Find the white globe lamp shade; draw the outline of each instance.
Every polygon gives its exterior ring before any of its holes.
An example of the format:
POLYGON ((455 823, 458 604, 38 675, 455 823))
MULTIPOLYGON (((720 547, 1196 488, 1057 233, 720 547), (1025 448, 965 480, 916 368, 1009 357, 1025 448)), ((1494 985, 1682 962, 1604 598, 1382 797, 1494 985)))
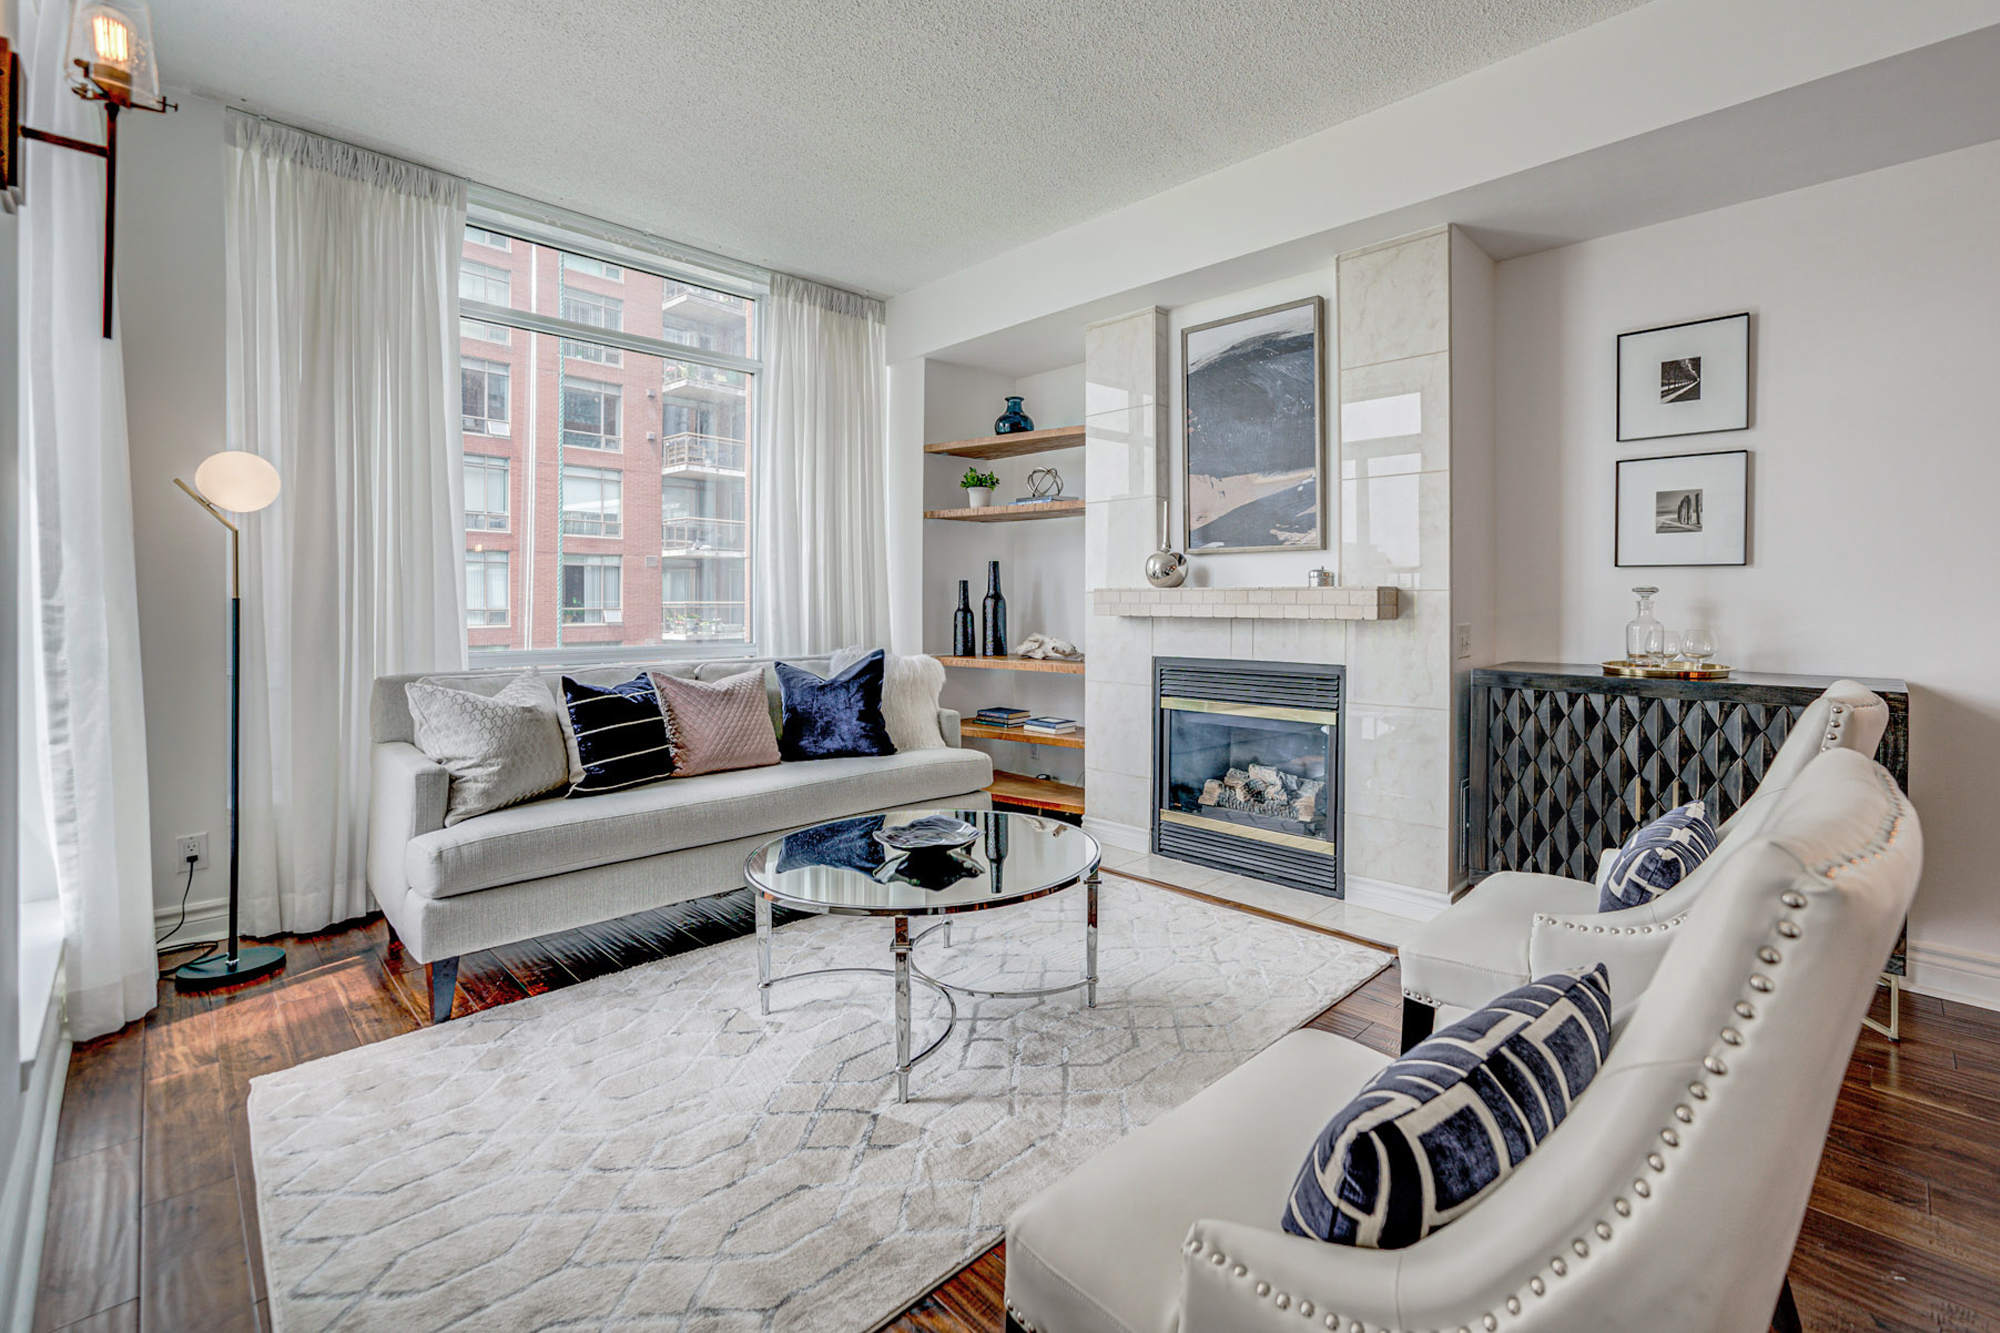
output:
POLYGON ((232 450, 213 454, 199 465, 195 475, 196 487, 205 498, 220 509, 237 513, 256 512, 268 506, 278 497, 281 485, 278 472, 268 460, 253 452, 232 450))

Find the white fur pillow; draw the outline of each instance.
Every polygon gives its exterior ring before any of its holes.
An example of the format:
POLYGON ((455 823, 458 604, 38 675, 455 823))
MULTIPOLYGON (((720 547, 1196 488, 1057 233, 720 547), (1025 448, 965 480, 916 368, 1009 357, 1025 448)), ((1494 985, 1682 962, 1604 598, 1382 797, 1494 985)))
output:
MULTIPOLYGON (((945 678, 945 669, 937 659, 928 655, 904 656, 886 653, 882 711, 890 739, 897 752, 946 747, 938 722, 939 698, 945 678)), ((829 670, 837 674, 869 655, 873 648, 849 647, 833 652, 829 670)))

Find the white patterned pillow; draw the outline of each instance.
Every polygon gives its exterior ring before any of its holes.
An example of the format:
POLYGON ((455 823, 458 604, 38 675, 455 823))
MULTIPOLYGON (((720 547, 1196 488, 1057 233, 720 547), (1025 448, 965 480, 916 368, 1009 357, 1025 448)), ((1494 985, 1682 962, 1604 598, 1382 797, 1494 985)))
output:
POLYGON ((1679 884, 1719 846, 1719 836, 1701 801, 1695 801, 1667 812, 1634 834, 1615 854, 1599 862, 1599 912, 1612 912, 1642 905, 1679 884))
POLYGON ((450 773, 446 826, 554 791, 568 783, 569 766, 563 725, 548 687, 535 671, 528 671, 491 696, 424 680, 405 685, 417 747, 450 773))
MULTIPOLYGON (((937 658, 926 655, 905 656, 885 653, 885 674, 881 709, 892 745, 897 752, 947 747, 938 725, 939 700, 946 672, 937 658)), ((867 657, 874 649, 852 647, 836 650, 831 657, 830 674, 836 675, 867 657)))

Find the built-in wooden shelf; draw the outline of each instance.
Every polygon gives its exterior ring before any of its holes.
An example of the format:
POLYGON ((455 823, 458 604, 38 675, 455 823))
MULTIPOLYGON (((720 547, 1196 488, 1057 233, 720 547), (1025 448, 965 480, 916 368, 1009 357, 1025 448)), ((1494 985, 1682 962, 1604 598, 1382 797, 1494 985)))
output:
POLYGON ((1041 744, 1067 748, 1084 748, 1085 728, 1079 727, 1072 731, 1056 735, 1036 734, 1019 727, 1006 728, 964 719, 960 725, 961 734, 966 737, 991 740, 1013 741, 1030 744, 1041 744))
POLYGON ((999 656, 959 656, 945 655, 936 659, 946 667, 951 667, 1074 674, 1083 674, 1086 666, 1082 660, 1035 659, 1013 655, 999 656))
POLYGON ((956 441, 927 444, 924 448, 927 454, 944 454, 975 459, 1005 459, 1061 449, 1080 447, 1085 443, 1085 426, 1075 425, 956 441))
POLYGON ((925 518, 984 523, 1008 522, 1080 515, 1084 512, 1084 501, 1080 498, 1037 502, 948 509, 926 510, 925 518))
POLYGON ((1081 815, 1084 811, 1084 790, 1080 787, 1056 781, 996 770, 993 783, 986 790, 993 800, 1037 809, 1081 815))

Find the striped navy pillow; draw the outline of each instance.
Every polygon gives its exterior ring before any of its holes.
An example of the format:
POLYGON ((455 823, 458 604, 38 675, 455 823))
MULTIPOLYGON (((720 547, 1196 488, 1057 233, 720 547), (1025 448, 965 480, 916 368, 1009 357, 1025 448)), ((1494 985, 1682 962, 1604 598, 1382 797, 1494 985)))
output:
POLYGON ((1510 1173, 1563 1119, 1598 1071, 1610 1047, 1610 1001, 1606 968, 1600 964, 1586 971, 1553 973, 1511 992, 1419 1044, 1376 1076, 1321 1132, 1295 1182, 1281 1226, 1289 1233, 1365 1248, 1404 1248, 1459 1217, 1510 1173))
POLYGON ((586 685, 564 675, 561 686, 584 777, 572 784, 567 794, 572 797, 591 796, 633 787, 670 777, 673 769, 665 716, 649 677, 643 673, 629 681, 606 688, 586 685))
POLYGON ((1700 800, 1669 811, 1634 834, 1600 870, 1598 911, 1607 912, 1640 906, 1677 885, 1717 848, 1719 837, 1700 800))

